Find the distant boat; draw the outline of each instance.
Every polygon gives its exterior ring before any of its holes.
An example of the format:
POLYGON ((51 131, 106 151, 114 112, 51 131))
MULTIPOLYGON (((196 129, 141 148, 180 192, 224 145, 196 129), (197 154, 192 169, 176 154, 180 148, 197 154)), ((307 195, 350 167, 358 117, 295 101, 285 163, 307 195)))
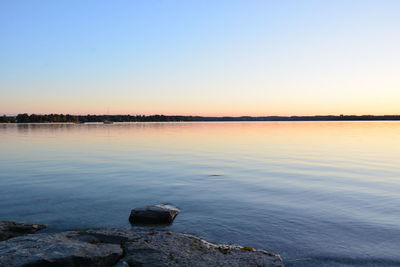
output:
POLYGON ((115 122, 108 120, 104 120, 103 123, 106 124, 112 124, 115 122))

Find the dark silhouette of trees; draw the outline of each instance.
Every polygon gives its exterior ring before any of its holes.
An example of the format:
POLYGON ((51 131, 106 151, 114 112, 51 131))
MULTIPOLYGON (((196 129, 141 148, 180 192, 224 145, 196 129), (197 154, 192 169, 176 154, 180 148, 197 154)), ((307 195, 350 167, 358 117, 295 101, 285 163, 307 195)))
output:
POLYGON ((0 116, 0 123, 14 123, 15 121, 15 117, 11 116, 10 116, 2 115, 4 116, 0 116))
POLYGON ((16 121, 19 123, 26 123, 31 122, 30 119, 29 115, 26 113, 22 114, 18 114, 16 118, 16 121))
POLYGON ((400 120, 400 115, 381 115, 383 116, 365 115, 360 116, 352 115, 345 115, 335 116, 331 115, 325 116, 275 116, 253 117, 248 116, 236 117, 213 117, 191 116, 177 116, 155 115, 92 115, 90 114, 86 115, 54 114, 40 115, 23 113, 25 114, 19 114, 15 117, 5 116, 0 117, 0 122, 34 123, 73 123, 96 122, 112 121, 115 122, 175 122, 184 121, 188 122, 193 121, 350 121, 383 120, 400 120))

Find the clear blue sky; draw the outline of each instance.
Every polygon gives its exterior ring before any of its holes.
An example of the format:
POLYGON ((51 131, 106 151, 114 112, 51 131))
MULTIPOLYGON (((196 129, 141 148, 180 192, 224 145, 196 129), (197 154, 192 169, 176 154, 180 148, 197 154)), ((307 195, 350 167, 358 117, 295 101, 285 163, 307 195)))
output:
POLYGON ((69 113, 74 114, 105 113, 142 114, 256 115, 361 114, 400 114, 400 1, 350 1, 231 1, 31 1, 3 0, 0 5, 0 114, 31 113, 69 113))

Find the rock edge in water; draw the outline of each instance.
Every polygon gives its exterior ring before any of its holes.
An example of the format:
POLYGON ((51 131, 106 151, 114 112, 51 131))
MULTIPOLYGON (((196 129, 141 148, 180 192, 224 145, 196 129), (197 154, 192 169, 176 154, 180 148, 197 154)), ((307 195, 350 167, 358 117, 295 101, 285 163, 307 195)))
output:
POLYGON ((136 208, 132 210, 129 217, 129 221, 133 224, 144 224, 142 225, 151 224, 156 224, 167 225, 172 223, 175 218, 180 212, 180 210, 173 206, 169 205, 160 204, 160 205, 147 206, 141 207, 136 208))
POLYGON ((23 266, 87 266, 99 267, 114 266, 123 267, 132 266, 152 267, 171 266, 175 267, 188 266, 227 266, 231 267, 248 266, 283 266, 282 260, 279 255, 265 251, 242 246, 220 245, 211 243, 191 235, 159 230, 137 231, 113 228, 106 228, 102 229, 92 229, 81 231, 67 231, 59 233, 39 233, 16 237, 0 242, 0 266, 18 267, 23 266))
POLYGON ((32 224, 22 223, 11 221, 0 221, 0 241, 2 241, 18 236, 35 233, 35 232, 40 230, 46 228, 46 225, 38 224, 32 224))

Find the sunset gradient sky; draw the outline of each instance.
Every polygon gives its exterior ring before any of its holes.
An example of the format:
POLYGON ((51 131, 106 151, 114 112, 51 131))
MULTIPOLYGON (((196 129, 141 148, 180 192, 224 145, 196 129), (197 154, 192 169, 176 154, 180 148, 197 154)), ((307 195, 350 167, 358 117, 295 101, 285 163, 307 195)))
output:
POLYGON ((0 114, 35 113, 106 114, 122 114, 243 115, 400 114, 400 1, 375 0, 297 1, 202 1, 84 1, 0 0, 0 114))

